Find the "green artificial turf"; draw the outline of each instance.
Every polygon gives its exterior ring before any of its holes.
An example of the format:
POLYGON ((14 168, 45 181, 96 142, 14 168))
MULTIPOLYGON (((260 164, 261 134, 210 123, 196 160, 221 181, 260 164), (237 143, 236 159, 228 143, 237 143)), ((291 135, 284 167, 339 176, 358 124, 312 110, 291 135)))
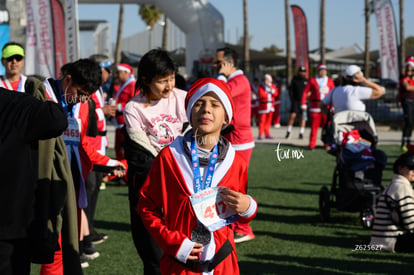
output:
MULTIPOLYGON (((414 256, 407 254, 393 254, 376 251, 353 251, 356 245, 369 245, 370 231, 362 228, 359 219, 359 213, 349 213, 331 210, 331 221, 324 223, 320 221, 318 208, 319 190, 324 185, 330 187, 335 162, 335 158, 321 149, 311 151, 304 148, 280 145, 277 153, 277 145, 257 144, 254 149, 249 169, 249 192, 258 202, 258 213, 251 225, 256 236, 254 240, 236 245, 241 274, 414 274, 414 256)), ((95 222, 97 230, 109 235, 109 239, 102 244, 95 246, 102 256, 89 262, 90 266, 84 270, 84 274, 114 274, 142 274, 142 264, 133 245, 130 233, 127 187, 109 183, 106 190, 100 192, 95 222)), ((388 185, 392 175, 392 163, 399 154, 399 146, 390 145, 378 147, 388 154, 388 163, 383 175, 383 184, 388 185)), ((31 274, 38 274, 38 266, 34 266, 31 274)))

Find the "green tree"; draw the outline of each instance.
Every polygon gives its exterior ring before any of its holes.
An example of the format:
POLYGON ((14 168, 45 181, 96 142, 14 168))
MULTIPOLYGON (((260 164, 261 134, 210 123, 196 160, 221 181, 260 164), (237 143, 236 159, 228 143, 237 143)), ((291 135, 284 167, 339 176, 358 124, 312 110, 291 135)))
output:
POLYGON ((408 45, 414 45, 414 36, 410 36, 405 39, 405 44, 408 45))
POLYGON ((152 47, 152 31, 156 23, 162 18, 163 14, 155 5, 140 5, 139 12, 141 19, 145 22, 149 29, 149 49, 153 48, 152 47))
POLYGON ((283 51, 283 50, 279 48, 275 45, 271 45, 268 47, 264 47, 262 51, 266 53, 271 53, 276 54, 283 51))

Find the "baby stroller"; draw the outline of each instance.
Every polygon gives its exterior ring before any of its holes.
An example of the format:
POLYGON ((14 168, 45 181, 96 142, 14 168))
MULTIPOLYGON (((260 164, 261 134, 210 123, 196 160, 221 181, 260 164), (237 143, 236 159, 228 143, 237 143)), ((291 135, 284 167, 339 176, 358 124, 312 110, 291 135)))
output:
POLYGON ((385 166, 387 157, 384 152, 376 149, 377 135, 375 124, 370 114, 365 112, 357 111, 345 111, 335 114, 331 123, 332 143, 330 153, 336 157, 336 165, 334 170, 332 182, 330 190, 325 185, 320 189, 319 196, 319 206, 320 216, 322 221, 328 221, 330 217, 330 209, 335 207, 337 211, 355 212, 360 212, 360 220, 364 228, 371 228, 373 224, 373 220, 375 216, 375 206, 378 198, 383 188, 381 184, 382 172, 385 166))

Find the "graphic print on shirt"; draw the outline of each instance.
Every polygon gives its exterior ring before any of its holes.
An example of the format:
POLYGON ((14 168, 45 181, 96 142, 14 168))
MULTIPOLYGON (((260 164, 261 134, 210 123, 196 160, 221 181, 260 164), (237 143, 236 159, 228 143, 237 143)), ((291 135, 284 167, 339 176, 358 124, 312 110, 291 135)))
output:
POLYGON ((177 127, 176 124, 179 120, 171 115, 161 114, 161 115, 156 117, 156 118, 151 119, 153 133, 157 140, 159 145, 163 148, 168 145, 173 141, 174 141, 174 132, 176 132, 177 131, 173 131, 174 126, 177 127))

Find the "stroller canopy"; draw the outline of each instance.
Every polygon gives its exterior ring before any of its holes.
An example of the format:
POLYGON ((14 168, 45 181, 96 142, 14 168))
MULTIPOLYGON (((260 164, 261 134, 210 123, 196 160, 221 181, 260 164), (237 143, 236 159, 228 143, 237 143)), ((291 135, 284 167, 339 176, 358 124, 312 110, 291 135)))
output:
POLYGON ((336 113, 333 118, 332 123, 334 138, 335 142, 340 144, 339 137, 340 139, 340 133, 344 133, 353 130, 360 130, 358 131, 364 130, 372 136, 377 141, 377 133, 374 120, 370 114, 366 112, 360 111, 341 111, 343 112, 336 113))

